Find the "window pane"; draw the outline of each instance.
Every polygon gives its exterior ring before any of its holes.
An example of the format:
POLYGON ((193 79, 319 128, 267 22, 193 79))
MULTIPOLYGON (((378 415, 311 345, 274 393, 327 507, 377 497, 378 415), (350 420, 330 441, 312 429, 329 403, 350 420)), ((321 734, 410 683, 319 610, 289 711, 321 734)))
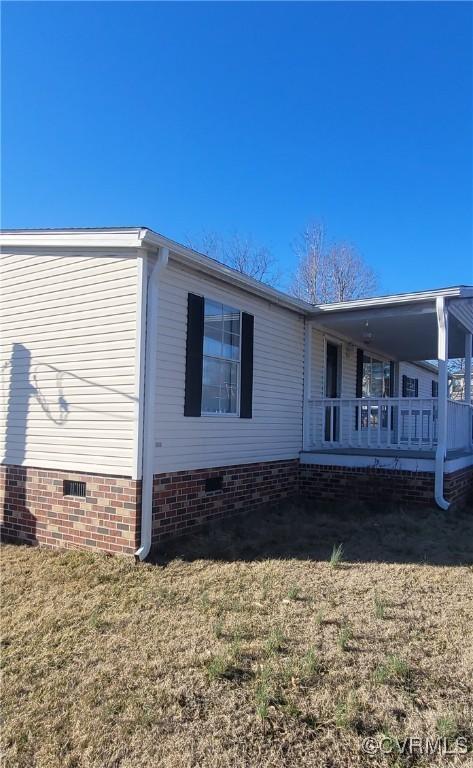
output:
POLYGON ((371 358, 365 354, 363 357, 363 366, 362 389, 362 397, 369 397, 371 394, 371 358))
POLYGON ((416 385, 416 379, 411 377, 406 377, 405 391, 407 397, 415 397, 416 385))
POLYGON ((381 425, 383 429, 387 429, 388 425, 388 406, 382 404, 381 409, 381 425))
POLYGON ((378 406, 371 406, 370 419, 370 426, 373 428, 378 426, 379 410, 378 406))
POLYGON ((390 364, 375 359, 365 354, 363 360, 363 382, 362 393, 363 397, 380 397, 387 396, 391 393, 390 384, 390 364))
POLYGON ((384 388, 383 395, 387 397, 393 396, 391 384, 391 367, 390 363, 384 363, 384 388))
POLYGON ((204 354, 210 354, 220 356, 222 355, 222 342, 223 324, 222 305, 205 299, 204 337, 204 354))
POLYGON ((204 357, 203 364, 203 385, 219 387, 221 380, 221 361, 213 358, 204 357))
POLYGON ((370 391, 371 397, 383 397, 383 378, 384 380, 383 371, 383 363, 377 360, 372 359, 371 393, 370 391))
POLYGON ((204 357, 203 366, 203 385, 202 408, 205 413, 237 413, 238 365, 235 363, 204 357))
POLYGON ((240 336, 233 334, 224 332, 223 343, 223 350, 222 357, 229 358, 235 360, 239 360, 240 336))
POLYGON ((223 305, 217 302, 207 299, 206 298, 204 303, 205 309, 205 319, 209 318, 213 318, 217 316, 221 319, 223 312, 223 305))
POLYGON ((239 335, 240 331, 240 312, 233 308, 227 306, 223 306, 223 310, 224 328, 225 332, 234 334, 239 335))

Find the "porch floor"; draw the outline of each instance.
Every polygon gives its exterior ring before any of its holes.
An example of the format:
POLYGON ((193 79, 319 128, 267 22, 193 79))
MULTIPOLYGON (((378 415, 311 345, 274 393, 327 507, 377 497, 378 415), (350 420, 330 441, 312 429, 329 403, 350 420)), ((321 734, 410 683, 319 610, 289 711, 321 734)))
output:
MULTIPOLYGON (((390 448, 391 449, 373 447, 369 448, 360 448, 354 447, 348 448, 321 448, 315 447, 311 449, 301 451, 301 455, 323 454, 330 455, 359 456, 372 456, 389 457, 412 458, 435 459, 435 449, 423 450, 413 450, 390 448)), ((473 451, 468 451, 464 449, 455 449, 447 452, 447 460, 462 458, 473 455, 473 451)))

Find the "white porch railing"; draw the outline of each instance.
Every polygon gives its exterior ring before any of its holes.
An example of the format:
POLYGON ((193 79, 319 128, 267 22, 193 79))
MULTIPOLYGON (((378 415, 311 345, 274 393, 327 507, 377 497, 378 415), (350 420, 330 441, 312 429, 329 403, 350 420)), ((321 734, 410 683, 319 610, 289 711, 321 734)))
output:
MULTIPOLYGON (((310 442, 311 448, 345 448, 415 450, 433 450, 437 443, 437 398, 357 398, 315 399, 309 399, 310 442)), ((473 408, 465 403, 448 401, 448 449, 472 450, 472 432, 473 408)))
POLYGON ((470 404, 465 401, 455 400, 449 399, 447 405, 447 450, 454 450, 463 448, 473 450, 473 404, 470 404))

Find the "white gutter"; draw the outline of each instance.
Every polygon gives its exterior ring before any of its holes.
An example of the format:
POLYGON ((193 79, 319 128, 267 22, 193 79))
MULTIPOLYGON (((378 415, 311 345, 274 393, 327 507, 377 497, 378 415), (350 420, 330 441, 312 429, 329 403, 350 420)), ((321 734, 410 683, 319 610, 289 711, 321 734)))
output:
MULTIPOLYGON (((141 515, 141 535, 140 546, 134 555, 141 561, 147 557, 150 551, 152 542, 152 515, 155 436, 155 409, 157 370, 157 341, 158 295, 158 280, 160 272, 165 268, 168 262, 169 252, 167 248, 161 246, 158 251, 158 256, 148 280, 146 303, 145 379, 144 384, 143 441, 143 461, 141 515)), ((146 257, 146 266, 149 261, 146 257)))
POLYGON ((304 341, 304 359, 303 382, 303 396, 304 400, 303 407, 303 449, 307 451, 310 450, 311 444, 311 429, 310 431, 311 415, 310 409, 311 407, 310 400, 312 392, 312 322, 305 318, 304 341))
POLYGON ((207 275, 211 275, 232 285, 260 296, 273 303, 301 314, 308 314, 313 308, 311 304, 276 289, 221 263, 216 260, 173 241, 148 229, 144 229, 140 235, 143 245, 165 247, 171 251, 173 259, 186 264, 190 267, 207 275))
POLYGON ((438 430, 435 463, 435 500, 440 509, 447 510, 451 504, 444 498, 444 465, 447 448, 447 410, 448 404, 447 400, 448 390, 448 315, 444 297, 437 297, 436 302, 437 325, 438 331, 438 364, 439 368, 438 389, 438 430))
POLYGON ((469 286, 453 286, 455 287, 437 289, 410 293, 397 294, 325 304, 312 306, 312 312, 315 314, 328 314, 335 312, 357 310, 366 310, 372 308, 383 308, 396 305, 435 301, 439 298, 468 298, 473 297, 473 287, 469 286))
POLYGON ((314 317, 339 311, 364 309, 417 302, 435 301, 437 297, 456 298, 473 297, 473 286, 456 286, 427 291, 391 295, 346 301, 323 305, 313 305, 270 287, 188 247, 182 245, 146 227, 112 227, 108 228, 38 229, 0 230, 0 248, 7 250, 13 248, 29 246, 36 248, 47 248, 56 247, 73 251, 84 248, 108 249, 112 246, 121 249, 141 247, 158 248, 166 248, 172 252, 173 257, 190 265, 196 269, 215 276, 243 289, 263 297, 274 303, 300 313, 314 317))
POLYGON ((88 248, 136 248, 141 246, 141 230, 137 228, 113 228, 108 229, 81 229, 59 230, 0 230, 0 247, 6 251, 10 248, 24 247, 43 248, 57 248, 72 249, 77 252, 77 249, 88 248))

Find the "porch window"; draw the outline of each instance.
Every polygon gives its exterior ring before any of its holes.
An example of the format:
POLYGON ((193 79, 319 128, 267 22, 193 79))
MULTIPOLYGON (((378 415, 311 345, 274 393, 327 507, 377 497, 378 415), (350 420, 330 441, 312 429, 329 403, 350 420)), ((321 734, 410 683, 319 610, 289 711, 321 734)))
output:
POLYGON ((418 378, 410 377, 403 374, 402 381, 402 396, 409 398, 414 398, 418 397, 418 378))
POLYGON ((202 375, 202 413, 209 414, 230 414, 237 415, 239 407, 241 312, 231 307, 206 299, 204 305, 203 366, 202 375))
MULTIPOLYGON (((380 360, 363 352, 362 398, 379 398, 390 397, 393 391, 393 365, 389 362, 380 360)), ((361 404, 361 429, 377 428, 380 420, 382 429, 387 429, 388 425, 388 407, 385 405, 378 406, 377 404, 361 404)), ((357 412, 354 417, 358 419, 357 412)))
POLYGON ((391 370, 391 363, 379 360, 364 353, 363 361, 362 396, 376 398, 389 397, 392 391, 391 370))

